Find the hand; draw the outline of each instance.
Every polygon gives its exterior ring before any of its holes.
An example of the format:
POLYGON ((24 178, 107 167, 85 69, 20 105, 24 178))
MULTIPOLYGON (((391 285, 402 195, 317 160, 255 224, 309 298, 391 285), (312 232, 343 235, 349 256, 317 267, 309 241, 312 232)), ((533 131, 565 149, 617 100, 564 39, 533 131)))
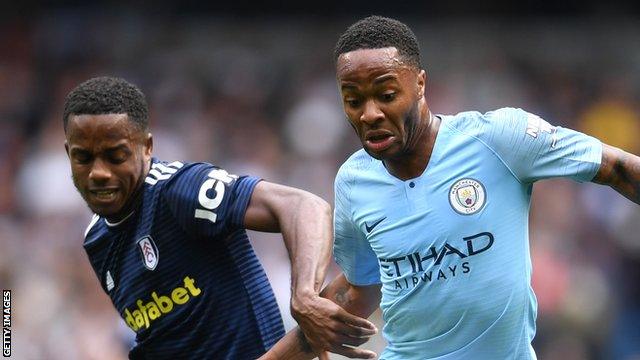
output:
POLYGON ((314 294, 300 297, 295 295, 292 299, 291 307, 292 315, 299 325, 312 351, 316 354, 320 354, 320 359, 329 358, 322 352, 329 351, 352 358, 360 358, 369 359, 377 357, 374 352, 362 349, 354 348, 368 341, 371 336, 377 333, 375 325, 367 320, 351 314, 333 302, 314 294))

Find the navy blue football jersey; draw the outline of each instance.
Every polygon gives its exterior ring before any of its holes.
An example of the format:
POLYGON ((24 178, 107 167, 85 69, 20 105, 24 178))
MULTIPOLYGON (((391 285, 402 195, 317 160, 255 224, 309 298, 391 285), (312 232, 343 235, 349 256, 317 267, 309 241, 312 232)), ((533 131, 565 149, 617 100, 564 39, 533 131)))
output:
POLYGON ((154 158, 143 187, 139 204, 131 214, 117 224, 95 215, 85 233, 84 248, 103 288, 126 323, 136 334, 136 344, 128 356, 135 359, 255 359, 264 353, 284 335, 284 327, 275 298, 265 273, 252 248, 243 225, 244 217, 251 195, 259 179, 252 177, 237 177, 207 163, 161 162, 154 158))

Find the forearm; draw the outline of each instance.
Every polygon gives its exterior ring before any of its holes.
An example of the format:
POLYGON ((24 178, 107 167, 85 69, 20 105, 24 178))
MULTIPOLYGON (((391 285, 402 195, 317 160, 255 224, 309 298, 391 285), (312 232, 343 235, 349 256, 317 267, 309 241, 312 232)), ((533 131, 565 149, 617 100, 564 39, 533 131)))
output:
POLYGON ((364 318, 368 318, 379 306, 381 296, 380 285, 364 286, 355 286, 348 282, 344 274, 342 273, 324 288, 320 294, 320 296, 332 301, 351 314, 364 318))
POLYGON ((247 229, 282 233, 291 263, 293 296, 310 293, 317 295, 323 283, 330 257, 332 244, 332 213, 331 208, 327 202, 316 196, 305 191, 277 184, 262 181, 256 186, 245 215, 244 224, 247 229))
POLYGON ((600 184, 607 185, 611 187, 624 196, 635 203, 640 204, 640 158, 634 155, 617 148, 603 144, 603 154, 601 166, 593 182, 600 184))
POLYGON ((377 331, 375 325, 365 319, 352 315, 331 301, 320 297, 318 292, 322 285, 330 259, 332 240, 331 207, 320 198, 304 191, 266 182, 260 182, 255 188, 245 215, 244 224, 247 229, 262 231, 281 232, 291 261, 292 285, 291 312, 314 351, 329 350, 346 356, 353 355, 363 355, 369 358, 376 355, 369 351, 350 348, 343 345, 357 346, 377 331))
POLYGON ((331 254, 332 238, 332 219, 331 208, 325 201, 314 195, 304 193, 296 198, 292 198, 286 213, 282 215, 280 220, 283 237, 288 251, 291 264, 291 282, 292 294, 294 298, 307 295, 317 295, 324 281, 331 254))

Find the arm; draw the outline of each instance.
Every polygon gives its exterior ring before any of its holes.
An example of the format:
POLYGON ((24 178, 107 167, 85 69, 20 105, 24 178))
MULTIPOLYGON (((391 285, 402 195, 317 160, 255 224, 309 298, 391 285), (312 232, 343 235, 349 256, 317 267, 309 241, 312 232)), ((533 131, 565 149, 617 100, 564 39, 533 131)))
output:
POLYGON ((366 329, 375 329, 374 325, 368 321, 349 314, 332 302, 319 296, 319 292, 324 280, 331 253, 332 239, 332 216, 331 207, 322 199, 305 191, 262 181, 256 185, 246 212, 244 222, 245 228, 260 231, 282 232, 291 263, 292 290, 291 307, 292 314, 314 350, 318 352, 325 349, 332 349, 342 345, 337 342, 343 334, 347 336, 359 336, 361 332, 360 328, 347 327, 341 321, 346 318, 352 323, 366 329))
POLYGON ((599 169, 595 177, 592 181, 599 184, 608 185, 627 198, 637 204, 640 204, 640 157, 633 155, 615 147, 603 144, 602 161, 599 169))
MULTIPOLYGON (((378 308, 381 296, 380 285, 362 286, 356 286, 349 283, 343 273, 337 277, 322 291, 321 296, 331 300, 342 307, 347 312, 364 318, 368 317, 378 308)), ((304 335, 298 327, 291 331, 263 356, 260 360, 312 359, 316 356, 307 342, 304 335)), ((362 328, 361 337, 355 337, 339 336, 334 342, 340 344, 329 351, 338 352, 352 358, 375 358, 376 354, 371 351, 347 347, 341 344, 348 344, 354 346, 358 346, 366 342, 375 332, 362 328)), ((344 327, 353 327, 345 317, 344 327)))
POLYGON ((296 310, 300 303, 317 296, 324 280, 331 253, 332 239, 331 208, 324 200, 310 193, 297 189, 262 181, 256 185, 245 215, 244 224, 247 229, 270 232, 281 232, 291 261, 292 293, 292 307, 296 310))

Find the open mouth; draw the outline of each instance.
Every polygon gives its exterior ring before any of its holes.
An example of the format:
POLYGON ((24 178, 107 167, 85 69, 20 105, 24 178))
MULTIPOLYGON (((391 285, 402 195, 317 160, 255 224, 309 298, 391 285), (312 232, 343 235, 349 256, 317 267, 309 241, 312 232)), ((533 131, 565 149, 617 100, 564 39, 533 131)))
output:
POLYGON ((386 131, 372 131, 367 134, 365 142, 369 149, 377 152, 382 151, 392 145, 395 138, 392 134, 386 131))
POLYGON ((91 190, 89 191, 92 196, 93 199, 99 202, 110 202, 114 200, 115 200, 118 190, 119 189, 99 189, 97 190, 91 190))

